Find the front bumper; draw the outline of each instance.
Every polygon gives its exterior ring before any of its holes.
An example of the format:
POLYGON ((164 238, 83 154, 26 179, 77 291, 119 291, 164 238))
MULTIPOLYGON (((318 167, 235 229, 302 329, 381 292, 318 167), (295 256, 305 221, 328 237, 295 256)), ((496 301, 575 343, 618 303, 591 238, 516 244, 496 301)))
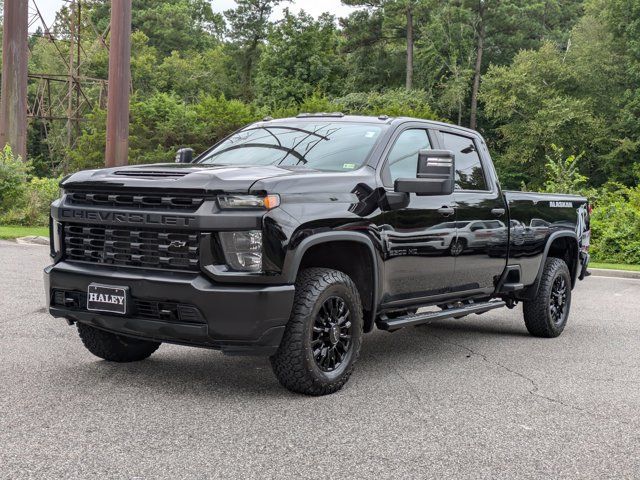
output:
POLYGON ((228 354, 248 354, 271 355, 277 350, 292 308, 294 292, 294 285, 235 285, 214 283, 202 274, 154 271, 134 269, 118 269, 63 262, 45 268, 44 274, 48 309, 53 316, 88 324, 107 331, 133 337, 165 342, 219 349, 228 354), (56 304, 52 293, 59 290, 70 292, 85 293, 90 283, 129 287, 131 298, 140 301, 152 300, 193 306, 201 313, 202 323, 185 322, 175 318, 170 320, 144 318, 135 313, 120 315, 88 311, 85 304, 71 306, 56 304))

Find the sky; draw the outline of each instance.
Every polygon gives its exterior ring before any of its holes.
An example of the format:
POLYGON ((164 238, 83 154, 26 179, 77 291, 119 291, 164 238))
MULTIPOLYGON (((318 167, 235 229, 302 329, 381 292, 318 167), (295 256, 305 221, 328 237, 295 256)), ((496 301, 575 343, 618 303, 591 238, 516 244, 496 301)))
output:
MULTIPOLYGON (((276 8, 274 12, 274 18, 280 17, 283 9, 288 6, 291 11, 296 12, 302 9, 316 17, 324 12, 329 12, 339 17, 348 15, 354 9, 351 7, 343 6, 340 0, 294 0, 289 4, 285 3, 276 8)), ((64 4, 64 0, 35 0, 46 22, 49 27, 54 20, 56 11, 64 4)), ((213 11, 220 12, 235 7, 235 0, 212 0, 213 11)))

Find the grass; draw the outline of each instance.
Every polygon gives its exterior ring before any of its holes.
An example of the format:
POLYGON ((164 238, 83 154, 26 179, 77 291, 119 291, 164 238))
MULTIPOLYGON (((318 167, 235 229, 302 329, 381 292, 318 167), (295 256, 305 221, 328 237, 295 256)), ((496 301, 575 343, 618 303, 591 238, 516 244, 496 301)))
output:
POLYGON ((600 263, 590 262, 588 267, 599 269, 611 269, 616 270, 635 271, 640 272, 640 265, 613 264, 611 263, 600 263))
POLYGON ((12 226, 0 226, 0 239, 13 239, 21 237, 30 236, 41 236, 49 238, 49 231, 48 227, 34 227, 12 226))

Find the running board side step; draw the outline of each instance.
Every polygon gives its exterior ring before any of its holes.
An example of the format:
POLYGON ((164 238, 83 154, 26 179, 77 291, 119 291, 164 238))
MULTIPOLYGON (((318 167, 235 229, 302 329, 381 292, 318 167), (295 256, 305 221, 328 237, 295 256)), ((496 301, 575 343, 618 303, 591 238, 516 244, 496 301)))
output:
POLYGON ((391 319, 384 315, 376 322, 378 328, 387 331, 393 331, 405 327, 419 325, 433 321, 472 314, 480 314, 495 309, 505 307, 506 303, 503 301, 490 301, 492 302, 474 303, 457 308, 453 308, 440 311, 419 313, 411 314, 391 319))

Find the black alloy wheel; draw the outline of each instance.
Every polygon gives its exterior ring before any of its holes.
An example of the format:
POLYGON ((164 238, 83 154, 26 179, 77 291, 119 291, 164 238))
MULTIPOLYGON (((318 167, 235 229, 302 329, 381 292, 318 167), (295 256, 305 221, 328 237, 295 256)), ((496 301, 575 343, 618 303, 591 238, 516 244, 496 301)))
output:
POLYGON ((312 331, 312 340, 313 356, 316 364, 323 372, 330 372, 339 368, 351 353, 352 323, 350 319, 351 312, 343 298, 334 296, 325 300, 317 314, 312 331))
POLYGON ((567 282, 563 276, 559 276, 555 278, 552 286, 549 304, 549 311, 551 318, 556 325, 562 324, 564 322, 567 310, 566 308, 568 287, 567 289, 567 282))

